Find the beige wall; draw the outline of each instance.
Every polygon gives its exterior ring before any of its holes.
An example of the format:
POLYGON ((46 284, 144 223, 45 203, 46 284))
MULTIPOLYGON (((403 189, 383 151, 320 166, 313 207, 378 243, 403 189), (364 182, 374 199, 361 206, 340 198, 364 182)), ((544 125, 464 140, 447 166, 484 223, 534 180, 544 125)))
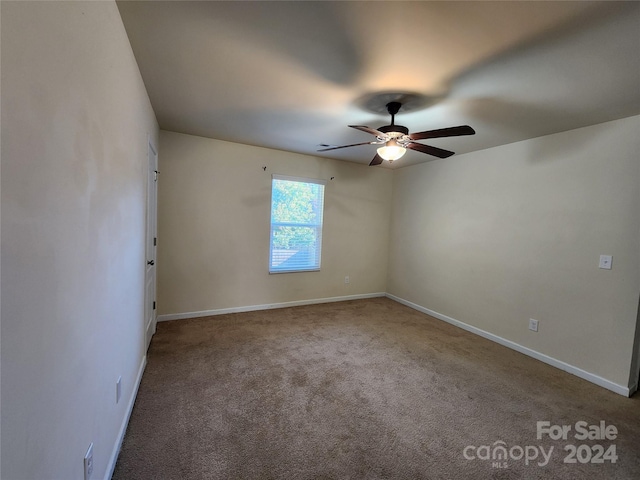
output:
POLYGON ((157 141, 157 124, 115 3, 111 2, 2 2, 1 6, 2 58, 2 159, 1 200, 2 324, 1 329, 2 479, 83 479, 83 457, 90 443, 94 442, 94 479, 105 478, 145 352, 143 314, 145 205, 147 134, 157 141), (122 399, 116 404, 116 379, 122 375, 122 399))
POLYGON ((161 131, 160 152, 158 270, 158 314, 172 314, 361 294, 385 292, 386 283, 392 172, 388 170, 169 132, 161 131), (326 179, 322 259, 322 271, 268 275, 271 178, 272 173, 326 179), (345 275, 350 275, 351 284, 344 285, 345 275))
POLYGON ((638 116, 467 154, 397 170, 394 176, 388 291, 394 295, 569 364, 623 386, 628 386, 640 288, 640 127, 638 116), (598 269, 599 254, 613 254, 613 270, 598 269), (538 334, 528 330, 529 317, 540 321, 538 334))

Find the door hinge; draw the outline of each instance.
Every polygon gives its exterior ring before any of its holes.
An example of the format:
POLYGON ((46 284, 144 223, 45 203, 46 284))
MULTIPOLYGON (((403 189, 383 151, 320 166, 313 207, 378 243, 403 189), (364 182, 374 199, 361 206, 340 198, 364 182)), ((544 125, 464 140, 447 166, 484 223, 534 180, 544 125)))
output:
POLYGON ((153 245, 156 246, 157 246, 157 237, 154 237, 153 241, 153 245))
POLYGON ((157 170, 155 170, 154 173, 154 181, 157 181, 158 180, 158 176, 160 172, 157 170))
POLYGON ((157 309, 156 308, 156 301, 153 301, 153 310, 157 309))

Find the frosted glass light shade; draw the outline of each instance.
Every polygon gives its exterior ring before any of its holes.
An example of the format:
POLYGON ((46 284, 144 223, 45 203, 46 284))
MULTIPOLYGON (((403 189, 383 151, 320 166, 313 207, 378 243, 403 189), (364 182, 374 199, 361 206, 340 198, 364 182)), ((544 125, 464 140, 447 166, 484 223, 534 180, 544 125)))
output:
POLYGON ((392 161, 396 160, 402 157, 405 153, 406 149, 397 145, 386 145, 377 149, 377 154, 385 160, 392 161))

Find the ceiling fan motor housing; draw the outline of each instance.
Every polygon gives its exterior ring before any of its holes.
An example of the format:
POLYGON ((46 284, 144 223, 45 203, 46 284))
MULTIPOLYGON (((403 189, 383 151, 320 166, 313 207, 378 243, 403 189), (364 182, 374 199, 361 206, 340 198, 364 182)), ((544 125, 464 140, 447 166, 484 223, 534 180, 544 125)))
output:
POLYGON ((397 133, 401 134, 396 136, 404 135, 408 135, 409 131, 410 130, 406 127, 401 125, 388 125, 378 128, 377 130, 384 133, 397 133))
POLYGON ((398 145, 404 148, 410 143, 410 139, 408 135, 409 131, 407 127, 400 125, 393 125, 393 124, 378 128, 378 131, 386 135, 384 136, 378 136, 377 139, 382 142, 387 143, 390 141, 396 141, 398 145))

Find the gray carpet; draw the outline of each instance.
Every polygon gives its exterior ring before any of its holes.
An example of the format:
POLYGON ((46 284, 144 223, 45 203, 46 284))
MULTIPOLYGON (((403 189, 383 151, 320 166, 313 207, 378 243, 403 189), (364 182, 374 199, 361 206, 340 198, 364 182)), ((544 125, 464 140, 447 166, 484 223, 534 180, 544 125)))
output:
POLYGON ((161 323, 151 345, 145 371, 113 479, 612 479, 640 478, 640 400, 621 396, 385 298, 373 299, 235 314, 161 323), (575 422, 599 424, 601 420, 618 428, 616 440, 575 440, 575 422), (581 445, 580 460, 587 460, 602 445, 605 451, 615 444, 617 461, 564 463, 567 444, 581 445), (536 421, 572 426, 567 440, 536 439, 536 421), (482 459, 499 444, 508 448, 507 460, 482 459), (534 447, 539 458, 527 462, 520 452, 534 456, 534 447), (539 446, 547 454, 553 446, 549 461, 545 464, 539 446))

